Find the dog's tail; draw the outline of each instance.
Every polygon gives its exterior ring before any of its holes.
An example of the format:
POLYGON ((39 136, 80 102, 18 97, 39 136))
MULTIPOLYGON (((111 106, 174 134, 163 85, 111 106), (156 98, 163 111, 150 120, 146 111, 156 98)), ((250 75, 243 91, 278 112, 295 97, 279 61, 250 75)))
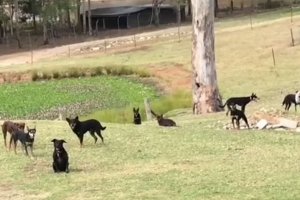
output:
POLYGON ((286 103, 287 104, 288 99, 287 96, 286 96, 283 101, 282 104, 283 107, 286 103))
POLYGON ((100 127, 103 132, 106 128, 107 127, 101 127, 103 126, 100 127))
MULTIPOLYGON (((224 105, 220 105, 219 106, 220 108, 224 108, 228 102, 226 101, 224 105)), ((221 100, 219 99, 217 99, 219 102, 221 104, 221 100)))

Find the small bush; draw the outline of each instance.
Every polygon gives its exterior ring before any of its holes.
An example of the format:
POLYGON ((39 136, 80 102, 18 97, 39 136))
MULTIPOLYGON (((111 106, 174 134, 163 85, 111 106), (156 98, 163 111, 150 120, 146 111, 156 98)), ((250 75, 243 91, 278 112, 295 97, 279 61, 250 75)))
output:
POLYGON ((52 74, 53 78, 54 79, 59 79, 60 77, 60 75, 58 71, 53 72, 53 76, 52 74))
POLYGON ((40 79, 44 80, 48 80, 52 78, 51 75, 46 72, 42 72, 40 79))
MULTIPOLYGON (((82 117, 85 119, 94 118, 104 122, 121 123, 133 123, 133 117, 132 108, 135 107, 139 107, 140 109, 140 113, 143 121, 147 120, 146 119, 146 115, 145 111, 144 104, 142 101, 139 105, 131 105, 125 108, 121 109, 117 109, 97 111, 87 116, 82 117)), ((191 93, 186 91, 178 91, 172 95, 163 97, 162 98, 151 101, 150 102, 151 107, 156 113, 163 114, 172 110, 183 108, 191 108, 192 103, 191 105, 192 100, 191 93)))
POLYGON ((37 81, 39 78, 38 72, 36 71, 32 71, 31 76, 32 81, 37 81))

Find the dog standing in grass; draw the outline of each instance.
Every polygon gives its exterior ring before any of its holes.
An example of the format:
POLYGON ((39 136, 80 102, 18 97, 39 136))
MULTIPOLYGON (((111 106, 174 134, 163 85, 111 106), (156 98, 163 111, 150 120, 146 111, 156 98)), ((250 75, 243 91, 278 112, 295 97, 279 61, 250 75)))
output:
POLYGON ((14 150, 15 154, 17 154, 16 150, 17 146, 17 141, 20 141, 22 145, 22 147, 23 153, 25 149, 25 154, 32 159, 33 159, 34 155, 33 154, 33 146, 36 132, 36 128, 35 127, 33 128, 32 129, 27 126, 27 132, 25 132, 22 130, 17 130, 12 133, 12 141, 10 141, 10 146, 13 141, 14 145, 14 150), (28 147, 30 148, 31 156, 29 156, 28 151, 28 147))
POLYGON ((74 119, 70 118, 66 118, 66 120, 68 123, 73 132, 76 134, 80 142, 80 147, 84 146, 83 145, 83 142, 84 134, 89 131, 91 135, 94 139, 95 143, 95 145, 98 139, 95 135, 95 133, 101 138, 102 142, 103 143, 104 143, 104 139, 102 136, 101 131, 104 131, 106 128, 107 127, 103 127, 99 121, 94 119, 90 119, 85 121, 79 121, 78 117, 77 115, 74 119))
POLYGON ((25 127, 25 123, 18 123, 10 121, 6 121, 0 126, 2 126, 2 130, 4 139, 4 144, 7 149, 7 141, 6 143, 7 132, 11 133, 10 134, 10 141, 8 150, 10 151, 11 147, 12 139, 12 133, 19 130, 24 132, 25 127))
POLYGON ((236 123, 238 131, 240 128, 240 119, 244 119, 243 120, 247 126, 248 128, 249 129, 250 129, 247 118, 244 112, 240 110, 237 109, 235 104, 230 104, 229 106, 230 110, 230 114, 232 123, 234 129, 236 129, 235 126, 234 120, 236 123))
MULTIPOLYGON (((232 97, 227 100, 224 105, 219 105, 220 108, 224 108, 227 105, 228 110, 227 108, 226 117, 230 111, 230 106, 233 104, 241 106, 241 111, 244 112, 245 112, 245 109, 246 105, 252 101, 256 101, 256 99, 259 99, 255 93, 252 93, 250 96, 246 97, 232 97)), ((219 102, 222 102, 219 100, 218 98, 219 102)))

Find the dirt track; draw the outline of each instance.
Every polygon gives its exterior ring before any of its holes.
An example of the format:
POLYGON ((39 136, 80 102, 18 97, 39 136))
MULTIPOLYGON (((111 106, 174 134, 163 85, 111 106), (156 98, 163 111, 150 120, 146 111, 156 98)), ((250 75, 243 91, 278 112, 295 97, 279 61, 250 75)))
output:
MULTIPOLYGON (((71 51, 71 52, 77 49, 87 47, 91 47, 102 44, 106 41, 102 39, 92 41, 73 44, 69 45, 65 45, 53 48, 46 49, 40 50, 34 50, 34 62, 35 62, 41 59, 49 58, 54 57, 58 55, 66 53, 69 46, 71 51)), ((0 67, 6 67, 10 65, 20 64, 24 64, 29 62, 30 58, 30 52, 19 53, 11 54, 0 56, 0 67)), ((148 32, 144 33, 136 34, 136 37, 142 37, 149 36, 160 35, 168 33, 177 33, 178 29, 175 27, 171 27, 173 28, 168 28, 161 30, 148 32)), ((216 30, 216 33, 227 32, 235 31, 244 29, 249 28, 249 24, 241 26, 231 28, 227 28, 219 30, 216 30)), ((290 16, 285 18, 264 22, 254 24, 253 27, 257 27, 275 23, 281 21, 290 20, 290 16)), ((128 35, 130 36, 117 37, 109 39, 106 39, 107 42, 110 42, 120 40, 126 40, 132 39, 133 35, 128 35)), ((191 31, 191 25, 181 26, 181 32, 191 31)), ((300 18, 300 16, 295 16, 293 19, 300 18)))

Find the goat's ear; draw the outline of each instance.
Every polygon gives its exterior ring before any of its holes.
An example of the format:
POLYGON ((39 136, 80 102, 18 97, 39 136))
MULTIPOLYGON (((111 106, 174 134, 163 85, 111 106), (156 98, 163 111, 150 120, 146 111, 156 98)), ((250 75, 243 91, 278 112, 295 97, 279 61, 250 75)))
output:
POLYGON ((70 122, 70 119, 68 118, 65 119, 67 120, 65 121, 70 122))
POLYGON ((64 140, 62 140, 62 143, 68 143, 64 140))
POLYGON ((55 139, 51 140, 51 142, 56 142, 57 140, 58 139, 55 139))

